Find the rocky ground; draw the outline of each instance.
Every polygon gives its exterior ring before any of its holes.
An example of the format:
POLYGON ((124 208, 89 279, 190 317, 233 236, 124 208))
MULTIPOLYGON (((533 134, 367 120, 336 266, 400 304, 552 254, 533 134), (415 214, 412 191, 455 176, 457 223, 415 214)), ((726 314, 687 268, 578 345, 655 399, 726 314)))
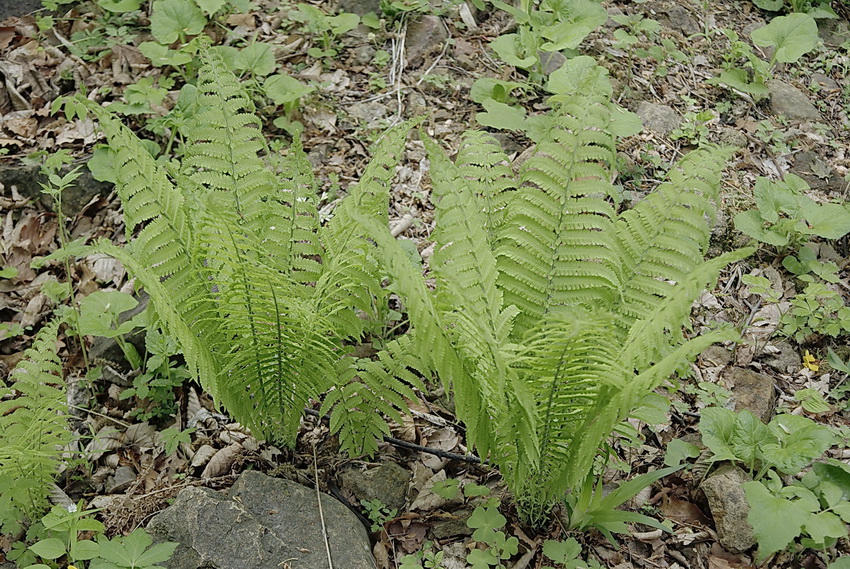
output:
MULTIPOLYGON (((443 568, 464 568, 472 530, 465 523, 475 504, 445 500, 430 490, 435 481, 453 477, 476 482, 503 496, 497 473, 483 466, 385 443, 374 460, 349 460, 338 455, 323 423, 307 417, 297 450, 280 449, 260 442, 216 410, 193 383, 176 388, 178 414, 156 422, 140 422, 131 416, 136 401, 117 397, 131 382, 117 346, 97 339, 91 357, 106 371, 91 384, 82 380, 83 362, 76 340, 64 336, 61 351, 69 379, 69 397, 84 409, 73 412, 96 437, 80 444, 91 452, 88 465, 64 472, 60 484, 67 496, 87 498, 113 534, 146 525, 185 489, 177 504, 206 504, 218 514, 202 522, 186 520, 203 508, 186 507, 155 519, 154 527, 173 537, 182 526, 198 530, 179 534, 202 552, 249 542, 274 556, 299 555, 290 544, 273 543, 277 531, 246 496, 270 494, 257 474, 230 487, 244 470, 260 471, 319 488, 358 510, 360 500, 378 500, 388 508, 381 520, 366 520, 370 543, 357 518, 329 504, 323 515, 334 518, 334 552, 337 567, 366 567, 361 554, 369 547, 381 568, 396 567, 401 556, 427 548, 444 552, 443 568), (166 454, 160 432, 168 427, 197 429, 175 454, 166 454), (227 541, 234 517, 251 520, 227 541), (209 491, 229 489, 228 497, 209 491)), ((779 177, 791 172, 807 181, 815 201, 847 200, 849 175, 850 25, 846 19, 820 21, 821 45, 795 65, 778 66, 762 103, 709 83, 731 47, 721 28, 734 30, 744 39, 767 19, 750 1, 646 0, 641 2, 603 2, 610 15, 640 14, 662 24, 657 39, 638 45, 647 48, 669 39, 665 59, 642 58, 618 46, 613 33, 622 26, 610 19, 579 48, 610 70, 619 104, 639 114, 646 128, 623 144, 621 180, 628 199, 639 199, 679 156, 702 142, 719 142, 739 148, 724 173, 722 210, 712 243, 714 253, 749 241, 732 227, 734 213, 754 207, 752 189, 757 176, 779 177)), ((232 14, 209 32, 224 44, 249 36, 275 45, 276 61, 298 79, 321 86, 293 112, 304 126, 303 143, 322 183, 324 211, 331 211, 337 195, 358 178, 369 155, 369 144, 392 124, 427 112, 425 130, 447 148, 456 148, 462 131, 476 127, 475 114, 483 109, 467 96, 474 79, 485 76, 511 80, 518 72, 489 53, 487 43, 516 25, 502 11, 476 11, 471 4, 434 4, 426 16, 411 12, 375 31, 363 26, 339 38, 338 56, 318 61, 305 53, 313 38, 287 19, 288 7, 270 0, 248 14, 232 14)), ((68 48, 68 37, 82 29, 95 30, 98 14, 65 5, 51 28, 40 31, 32 15, 15 14, 0 23, 0 140, 3 267, 17 267, 17 276, 0 281, 0 322, 10 323, 0 334, 0 376, 5 376, 55 307, 43 289, 45 282, 71 277, 79 295, 103 289, 133 290, 120 264, 102 256, 77 260, 68 276, 60 264, 32 270, 29 262, 58 248, 57 216, 39 188, 38 154, 69 148, 83 163, 101 136, 90 121, 69 121, 50 113, 51 103, 60 95, 84 89, 98 100, 112 100, 141 78, 161 75, 135 47, 142 37, 106 52, 95 42, 84 53, 68 48)), ((802 343, 777 335, 778 317, 796 285, 775 256, 765 249, 725 273, 716 290, 704 294, 693 310, 696 327, 710 321, 749 322, 743 343, 734 349, 717 346, 702 355, 658 424, 634 423, 643 441, 636 447, 619 446, 622 462, 637 472, 658 461, 670 439, 694 436, 700 409, 715 401, 711 385, 730 390, 729 407, 749 410, 768 421, 778 406, 848 430, 847 401, 831 402, 829 411, 811 415, 792 395, 807 387, 825 395, 845 377, 822 362, 828 346, 847 357, 846 338, 806 338, 802 343), (741 283, 741 275, 759 268, 786 296, 779 303, 762 305, 741 283), (821 366, 802 359, 809 350, 821 366)), ((674 521, 674 534, 636 530, 616 547, 594 532, 576 535, 592 558, 609 567, 753 567, 753 538, 742 509, 744 472, 730 467, 708 475, 699 469, 664 479, 629 506, 674 521)), ((427 256, 432 223, 427 162, 421 142, 411 139, 394 185, 393 222, 427 256)), ((124 240, 119 204, 108 183, 97 182, 85 168, 81 179, 62 198, 72 238, 124 240)), ((413 404, 414 416, 394 431, 394 437, 429 449, 464 454, 463 438, 441 398, 425 396, 413 404)), ((562 535, 557 522, 537 536, 509 517, 508 532, 520 538, 520 552, 510 562, 515 569, 542 567, 541 542, 562 535)), ((801 550, 771 557, 770 567, 825 567, 817 552, 801 550)), ((840 290, 848 302, 848 240, 828 244, 840 271, 840 290)), ((184 567, 264 567, 261 563, 200 560, 186 552, 184 567)), ((290 502, 263 507, 314 511, 315 494, 302 492, 290 502)), ((529 145, 521 135, 502 132, 499 139, 514 159, 529 145)), ((340 8, 362 14, 380 10, 378 0, 341 0, 340 8)), ((530 91, 520 101, 531 114, 546 109, 543 95, 530 91)), ((321 554, 301 566, 325 567, 323 543, 314 539, 304 548, 321 554)), ((829 453, 845 461, 850 455, 843 443, 829 453)), ((268 124, 272 137, 287 139, 286 132, 268 124)), ((164 112, 174 101, 168 97, 155 112, 164 112)), ((138 127, 147 117, 129 117, 138 127)), ((0 552, 11 541, 0 537, 0 552)))

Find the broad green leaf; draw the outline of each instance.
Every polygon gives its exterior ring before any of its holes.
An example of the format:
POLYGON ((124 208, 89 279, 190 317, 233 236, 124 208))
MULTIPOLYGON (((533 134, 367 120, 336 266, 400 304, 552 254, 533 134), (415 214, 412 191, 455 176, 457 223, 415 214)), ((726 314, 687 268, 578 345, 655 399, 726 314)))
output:
POLYGON ((525 56, 519 53, 519 36, 516 34, 506 34, 501 36, 490 42, 490 46, 502 60, 509 64, 523 69, 529 68, 537 62, 537 56, 525 56))
POLYGON ((250 43, 240 51, 237 60, 237 64, 241 70, 249 71, 254 75, 260 77, 271 74, 276 69, 276 64, 273 52, 269 44, 258 42, 250 43))
POLYGON ((832 561, 828 566, 827 564, 827 569, 850 569, 850 556, 844 556, 832 561))
POLYGON ((121 314, 138 306, 138 301, 128 294, 116 291, 98 291, 87 296, 80 304, 79 329, 82 334, 106 337, 115 337, 130 332, 135 325, 131 322, 125 322, 119 326, 114 326, 121 314))
POLYGON ((748 519, 758 543, 758 561, 760 562, 773 553, 783 550, 796 538, 802 533, 803 524, 811 513, 798 504, 772 495, 760 482, 747 482, 743 484, 750 508, 748 519))
POLYGON ((821 480, 831 483, 842 490, 842 500, 850 500, 850 466, 840 461, 833 459, 827 459, 827 462, 818 462, 812 465, 813 470, 821 480))
POLYGON ((675 466, 683 464, 689 458, 697 458, 701 453, 700 448, 693 444, 684 441, 680 439, 673 439, 668 444, 664 459, 664 464, 668 466, 675 466))
POLYGON ((847 537, 848 534, 846 525, 840 517, 830 512, 818 512, 820 513, 810 515, 806 520, 804 527, 805 530, 814 541, 819 544, 823 544, 829 538, 838 538, 847 537))
POLYGON ((157 42, 144 42, 139 45, 139 50, 144 55, 150 59, 153 65, 158 67, 171 66, 176 67, 187 63, 192 60, 192 55, 180 50, 173 50, 168 47, 157 42))
POLYGON ((494 78, 483 77, 476 80, 470 89, 470 98, 474 101, 480 103, 487 99, 492 99, 498 102, 507 103, 511 101, 511 92, 515 89, 525 87, 525 84, 511 81, 506 81, 494 78))
POLYGON ((495 539, 495 531, 505 525, 507 521, 505 517, 501 514, 495 506, 478 506, 467 521, 467 527, 474 529, 473 537, 476 541, 489 542, 495 539))
POLYGON ((15 277, 18 273, 18 267, 7 267, 0 270, 0 278, 5 279, 10 279, 15 277))
POLYGON ((99 545, 93 541, 89 540, 81 540, 74 543, 71 550, 70 555, 74 560, 89 560, 99 556, 100 552, 99 545))
POLYGON ((763 459, 775 465, 777 469, 786 474, 795 474, 814 460, 822 455, 833 443, 834 437, 830 429, 815 422, 805 417, 787 414, 782 414, 774 418, 768 426, 780 442, 766 444, 762 446, 763 459))
POLYGON ((37 555, 43 558, 52 560, 60 557, 66 553, 65 545, 62 540, 55 538, 49 538, 37 542, 28 548, 37 555))
POLYGON ((227 2, 227 0, 195 0, 196 4, 208 15, 212 15, 219 11, 227 2))
POLYGON ((775 18, 767 25, 752 32, 751 37, 755 44, 764 47, 771 47, 775 49, 773 60, 785 63, 792 63, 816 47, 818 42, 818 34, 817 25, 814 18, 806 14, 796 13, 775 18))
POLYGON ((97 145, 94 150, 91 157, 87 163, 87 166, 91 172, 94 179, 99 181, 116 183, 117 179, 117 174, 113 162, 113 151, 106 145, 97 145))
POLYGON ((541 36, 549 40, 541 45, 541 50, 547 52, 554 52, 569 49, 576 49, 581 43, 592 31, 592 29, 580 24, 569 22, 560 22, 560 23, 542 28, 540 31, 541 36))
POLYGON ((759 455, 761 446, 768 442, 773 442, 770 431, 764 423, 750 411, 745 409, 739 413, 736 422, 732 435, 731 444, 735 455, 740 460, 749 466, 753 468, 757 456, 759 455))
POLYGON ((763 220, 771 224, 776 223, 779 219, 779 214, 783 209, 783 205, 787 202, 787 198, 782 199, 782 194, 787 193, 789 190, 781 184, 764 177, 758 177, 754 186, 753 192, 758 212, 763 220))
POLYGON ((512 106, 492 100, 484 100, 483 105, 487 112, 476 114, 476 119, 480 125, 500 129, 523 131, 526 125, 526 121, 525 110, 521 108, 512 106))
POLYGON ((702 435, 702 442, 713 454, 712 460, 738 460, 732 442, 737 416, 733 411, 723 408, 709 407, 702 410, 699 425, 699 429, 702 435))
POLYGON ((98 6, 109 12, 121 13, 139 10, 142 0, 98 0, 98 6))
POLYGON ((746 70, 737 68, 727 70, 723 70, 717 77, 709 78, 706 82, 711 85, 721 85, 751 95, 757 100, 765 98, 769 95, 769 89, 765 83, 750 78, 746 70))
POLYGON ((809 413, 818 414, 825 413, 830 410, 830 406, 823 397, 816 389, 809 388, 799 390, 794 394, 794 398, 801 403, 802 407, 809 413))
POLYGON ((612 89, 607 70, 603 67, 597 64, 595 60, 588 56, 582 55, 570 59, 558 69, 551 73, 546 84, 546 90, 556 95, 563 94, 566 98, 577 92, 600 92, 610 94, 612 89))
POLYGON ((779 11, 783 8, 785 4, 785 0, 753 0, 753 3, 760 8, 764 10, 771 11, 779 11))
POLYGON ((180 39, 184 39, 188 36, 195 36, 202 32, 207 22, 203 14, 196 4, 190 0, 156 0, 153 4, 153 13, 151 17, 151 32, 155 39, 163 44, 171 44, 180 39))
POLYGON ((801 210, 808 227, 805 233, 831 240, 837 240, 850 232, 850 208, 843 204, 828 203, 820 204, 810 201, 801 210))
POLYGON ((789 237, 786 233, 781 233, 765 227, 764 222, 758 210, 749 210, 738 213, 734 218, 734 225, 737 230, 761 242, 778 247, 785 247, 789 242, 789 237))
POLYGON ((304 84, 289 75, 283 74, 275 74, 267 78, 263 84, 263 88, 267 96, 277 105, 286 105, 296 101, 316 90, 315 87, 304 84))

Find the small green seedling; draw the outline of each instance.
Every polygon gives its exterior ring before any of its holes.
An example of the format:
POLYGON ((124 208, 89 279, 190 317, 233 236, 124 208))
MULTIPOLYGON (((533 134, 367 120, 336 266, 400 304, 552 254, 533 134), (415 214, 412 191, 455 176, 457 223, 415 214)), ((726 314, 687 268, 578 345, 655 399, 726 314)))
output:
POLYGON ((388 521, 396 517, 398 512, 396 508, 391 509, 378 499, 371 500, 361 500, 360 502, 364 509, 368 518, 372 523, 370 530, 372 533, 380 531, 388 521))

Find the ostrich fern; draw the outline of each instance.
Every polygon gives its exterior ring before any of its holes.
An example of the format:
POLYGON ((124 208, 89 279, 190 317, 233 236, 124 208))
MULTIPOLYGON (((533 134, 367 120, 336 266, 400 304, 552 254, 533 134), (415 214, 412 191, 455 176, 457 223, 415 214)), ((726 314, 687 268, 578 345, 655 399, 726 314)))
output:
POLYGON ((618 214, 614 206, 613 166, 618 133, 628 132, 631 119, 610 102, 610 84, 597 74, 589 79, 573 78, 581 88, 566 101, 553 100, 555 110, 536 125, 538 145, 515 177, 496 141, 482 132, 468 132, 453 163, 433 141, 425 140, 431 163, 436 223, 431 270, 437 284, 432 292, 385 228, 363 216, 360 221, 369 226, 410 313, 415 343, 444 382, 453 389, 459 417, 468 425, 468 444, 496 463, 516 497, 521 515, 537 524, 566 491, 580 489, 591 474, 593 461, 614 429, 650 392, 711 343, 735 338, 734 330, 719 330, 689 339, 683 335, 693 301, 726 264, 745 255, 739 251, 704 261, 721 171, 730 151, 716 147, 693 152, 672 169, 669 178, 633 209, 618 214))
POLYGON ((237 420, 251 428, 257 436, 292 445, 305 405, 329 392, 322 410, 331 413, 332 430, 339 433, 343 448, 354 455, 376 451, 376 438, 389 433, 388 418, 399 420, 418 378, 410 369, 418 365, 401 340, 390 342, 375 361, 352 357, 353 346, 365 336, 369 322, 387 299, 372 244, 354 218, 362 214, 386 224, 390 180, 412 122, 392 129, 376 147, 375 157, 354 189, 337 208, 329 225, 321 228, 316 207, 315 183, 309 161, 297 140, 283 157, 268 149, 248 95, 217 54, 203 49, 197 89, 197 113, 183 132, 182 160, 164 164, 156 162, 138 139, 105 108, 89 105, 109 141, 128 232, 126 248, 100 241, 95 248, 119 259, 148 292, 162 327, 178 339, 189 366, 201 384, 237 420))

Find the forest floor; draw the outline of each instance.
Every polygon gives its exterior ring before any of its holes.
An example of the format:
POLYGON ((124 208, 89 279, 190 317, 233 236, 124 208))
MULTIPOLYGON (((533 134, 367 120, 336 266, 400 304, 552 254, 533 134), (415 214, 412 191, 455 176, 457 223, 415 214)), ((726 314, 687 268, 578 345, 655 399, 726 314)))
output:
MULTIPOLYGON (((734 54, 729 30, 749 44, 751 31, 766 24, 771 16, 747 1, 648 0, 637 2, 602 2, 610 15, 640 16, 658 21, 660 29, 637 34, 631 47, 615 34, 626 28, 610 18, 578 47, 608 69, 615 85, 615 101, 642 117, 646 129, 622 143, 620 176, 625 206, 643 197, 677 158, 698 145, 720 143, 738 147, 723 176, 722 203, 709 254, 730 250, 751 241, 732 224, 735 214, 756 207, 753 189, 759 176, 777 180, 792 172, 810 184, 806 194, 818 203, 847 201, 850 184, 850 25, 846 19, 819 20, 821 43, 797 63, 776 65, 764 100, 708 82, 734 54)), ((71 279, 78 297, 99 290, 134 290, 121 264, 103 256, 77 259, 69 276, 60 263, 33 270, 30 262, 59 248, 59 218, 37 191, 37 166, 44 156, 66 148, 83 161, 102 138, 91 121, 67 121, 49 111, 56 97, 85 89, 97 101, 124 99, 139 106, 125 115, 128 123, 164 148, 167 140, 155 123, 173 107, 181 79, 153 66, 137 47, 146 37, 144 10, 126 21, 87 2, 60 7, 51 27, 38 28, 36 14, 0 21, 0 137, 2 232, 2 269, 17 268, 0 280, 0 377, 6 377, 56 307, 44 284, 71 279)), ((494 8, 478 12, 470 4, 431 4, 424 19, 406 5, 374 29, 361 26, 332 40, 334 54, 317 58, 306 52, 320 42, 287 14, 294 6, 259 0, 249 12, 228 14, 206 29, 216 43, 235 45, 247 38, 274 45, 275 66, 316 89, 288 107, 288 118, 303 125, 302 141, 321 183, 322 211, 329 214, 341 194, 358 179, 369 157, 369 147, 388 126, 425 113, 424 130, 446 148, 456 150, 463 130, 479 127, 475 116, 484 109, 469 96, 476 78, 524 79, 522 72, 495 57, 487 43, 516 28, 510 16, 494 8)), ((830 348, 845 363, 850 357, 847 332, 783 334, 781 320, 805 285, 782 262, 791 252, 762 244, 757 254, 725 271, 715 290, 705 293, 693 309, 696 331, 715 321, 745 325, 743 344, 710 350, 694 364, 692 376, 678 380, 681 389, 662 389, 674 404, 659 407, 650 423, 632 420, 638 439, 612 442, 619 456, 608 478, 615 482, 659 464, 669 441, 695 435, 702 407, 745 400, 773 402, 780 411, 808 416, 837 430, 836 444, 827 455, 846 462, 850 456, 850 396, 841 387, 848 376, 827 362, 830 348), (741 281, 743 274, 766 276, 779 297, 764 301, 741 281), (744 386, 739 370, 756 371, 767 384, 744 386), (824 405, 806 404, 803 391, 824 405)), ((119 396, 134 380, 115 347, 96 341, 97 364, 108 371, 84 386, 81 419, 94 434, 106 423, 120 427, 117 441, 94 441, 102 452, 87 468, 64 472, 60 484, 68 497, 92 499, 111 534, 142 526, 186 485, 212 479, 222 488, 247 468, 278 472, 309 483, 314 478, 310 447, 287 450, 260 443, 217 411, 196 385, 187 381, 168 388, 167 402, 119 396), (167 428, 185 429, 191 423, 197 430, 171 455, 158 433, 167 428), (167 414, 158 406, 174 403, 167 414)), ((615 547, 596 532, 574 534, 591 557, 608 567, 754 567, 754 550, 733 553, 722 548, 695 473, 667 477, 631 507, 674 521, 674 533, 623 535, 615 547)), ((464 567, 455 545, 469 543, 468 534, 435 531, 443 513, 420 492, 435 475, 474 481, 501 490, 495 470, 384 444, 373 461, 348 461, 335 453, 335 442, 329 437, 319 458, 319 485, 356 504, 361 497, 336 480, 352 464, 363 470, 392 460, 410 472, 405 505, 382 521, 382 529, 371 534, 381 568, 396 567, 400 556, 428 547, 454 556, 454 567, 464 567)), ((410 139, 394 184, 391 223, 428 258, 432 223, 427 162, 421 141, 410 139)), ((126 240, 117 195, 86 175, 64 201, 70 238, 126 240)), ((464 454, 463 438, 445 401, 425 394, 411 405, 415 416, 395 429, 392 436, 426 447, 464 454)), ((850 306, 850 244, 846 238, 811 241, 817 259, 836 264, 835 279, 826 285, 850 306)), ((546 564, 539 552, 544 539, 561 535, 554 521, 543 535, 527 534, 516 519, 508 519, 509 531, 521 538, 520 551, 507 566, 539 568, 546 564)), ((846 538, 826 553, 801 547, 769 558, 769 566, 817 568, 848 550, 846 538)), ((60 352, 69 378, 85 377, 83 356, 76 338, 61 336, 60 352)), ((547 109, 543 90, 515 91, 516 103, 531 114, 547 109)), ((497 137, 514 160, 531 144, 520 133, 502 130, 497 137)), ((282 111, 273 105, 263 110, 271 137, 288 140, 287 132, 270 124, 282 111)), ((369 0, 347 0, 341 4, 350 11, 370 12, 369 0)), ((327 429, 306 418, 303 431, 327 436, 327 429)), ((767 61, 771 56, 756 46, 753 52, 767 61)))

